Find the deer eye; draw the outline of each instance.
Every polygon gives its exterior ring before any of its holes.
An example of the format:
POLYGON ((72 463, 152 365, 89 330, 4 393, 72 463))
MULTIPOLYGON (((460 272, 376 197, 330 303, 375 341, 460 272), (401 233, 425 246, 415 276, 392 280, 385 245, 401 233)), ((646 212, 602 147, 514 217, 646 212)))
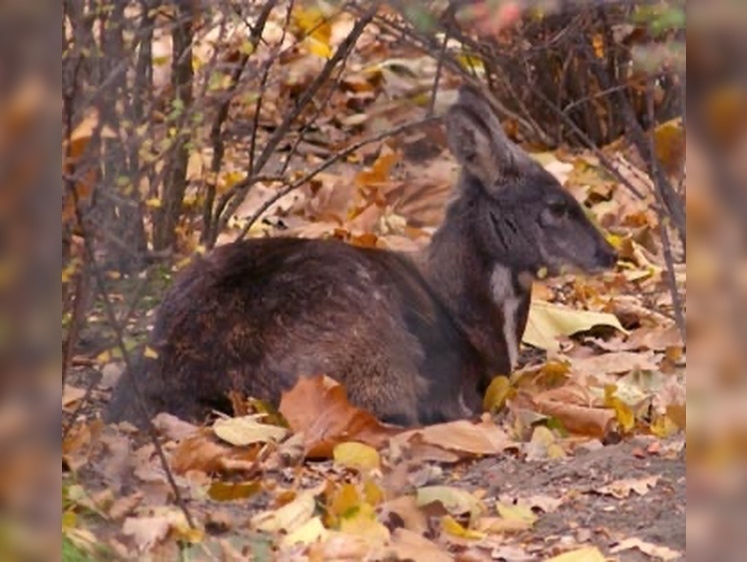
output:
POLYGON ((556 201, 549 204, 548 206, 550 213, 554 219, 562 219, 567 217, 569 213, 569 208, 565 203, 560 201, 556 201))

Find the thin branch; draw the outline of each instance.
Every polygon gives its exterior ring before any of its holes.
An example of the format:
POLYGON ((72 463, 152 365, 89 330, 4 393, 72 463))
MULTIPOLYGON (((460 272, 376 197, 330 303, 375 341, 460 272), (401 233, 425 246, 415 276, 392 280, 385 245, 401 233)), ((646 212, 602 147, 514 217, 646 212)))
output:
MULTIPOLYGON (((659 227, 667 273, 668 286, 672 300, 677 325, 683 342, 686 342, 686 322, 682 303, 678 289, 676 279, 674 263, 669 236, 667 229, 667 222, 664 210, 660 208, 659 213, 659 227)), ((649 164, 655 173, 653 175, 655 179, 663 175, 659 169, 658 159, 656 158, 655 147, 654 129, 652 126, 649 136, 649 152, 651 160, 649 164)), ((653 124, 654 114, 654 99, 650 78, 647 82, 647 108, 650 120, 653 124)))

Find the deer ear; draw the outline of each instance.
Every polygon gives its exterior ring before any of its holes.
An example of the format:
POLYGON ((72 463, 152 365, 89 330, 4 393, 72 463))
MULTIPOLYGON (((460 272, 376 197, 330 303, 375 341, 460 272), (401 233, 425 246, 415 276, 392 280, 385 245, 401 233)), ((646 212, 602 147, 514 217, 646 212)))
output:
POLYGON ((503 180, 520 176, 527 165, 531 165, 531 158, 520 148, 508 139, 492 109, 484 97, 473 88, 463 86, 460 90, 457 102, 450 108, 445 117, 448 143, 451 151, 467 172, 476 177, 488 188, 499 187, 503 180))

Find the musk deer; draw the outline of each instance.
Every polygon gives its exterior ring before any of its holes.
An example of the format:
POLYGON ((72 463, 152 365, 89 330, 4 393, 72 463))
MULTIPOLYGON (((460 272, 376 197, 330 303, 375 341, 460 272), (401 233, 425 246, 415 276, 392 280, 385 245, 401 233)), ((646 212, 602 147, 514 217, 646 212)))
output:
MULTIPOLYGON (((230 389, 277 404, 283 391, 292 387, 299 377, 325 374, 345 384, 351 403, 369 410, 385 421, 406 426, 458 419, 480 412, 482 394, 495 375, 510 375, 529 313, 531 282, 542 269, 553 275, 566 265, 590 273, 615 265, 616 253, 588 219, 579 203, 539 164, 508 139, 486 100, 477 91, 464 87, 445 117, 449 146, 462 168, 444 219, 425 251, 414 257, 390 251, 353 247, 340 241, 278 238, 242 241, 217 248, 185 269, 162 301, 150 341, 159 356, 147 360, 135 373, 151 412, 166 411, 194 421, 215 408, 226 410, 230 389)), ((114 392, 108 419, 141 422, 127 372, 114 392)))

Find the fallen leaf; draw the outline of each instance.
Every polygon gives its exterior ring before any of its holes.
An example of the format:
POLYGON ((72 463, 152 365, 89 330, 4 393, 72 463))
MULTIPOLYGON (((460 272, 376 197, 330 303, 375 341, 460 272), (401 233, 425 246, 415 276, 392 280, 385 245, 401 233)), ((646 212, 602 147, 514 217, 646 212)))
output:
POLYGON ((382 544, 389 540, 390 534, 388 529, 381 523, 377 520, 374 508, 370 505, 366 503, 361 503, 358 508, 351 515, 340 518, 340 526, 339 530, 345 533, 362 537, 374 544, 382 544))
POLYGON ((68 411, 72 410, 71 406, 76 403, 80 401, 86 394, 86 390, 66 384, 63 389, 62 398, 62 409, 68 411))
POLYGON ((504 503, 499 501, 500 502, 496 502, 496 509, 498 513, 504 520, 516 523, 518 525, 524 525, 526 529, 531 528, 538 518, 537 515, 532 512, 531 508, 525 505, 513 505, 504 503))
POLYGON ((216 420, 213 426, 213 432, 222 440, 232 445, 240 447, 256 443, 278 442, 285 438, 289 432, 285 428, 273 425, 265 424, 259 422, 256 416, 243 416, 216 420))
POLYGON ((559 555, 546 560, 546 562, 606 562, 605 556, 595 547, 586 547, 559 555))
POLYGON ((282 394, 279 411, 285 418, 294 432, 303 432, 305 456, 312 458, 331 458, 335 445, 344 442, 357 441, 377 448, 385 444, 391 436, 401 432, 401 428, 382 424, 371 413, 354 407, 348 402, 345 390, 338 382, 323 376, 302 377, 291 390, 282 394))
POLYGON ((494 413, 499 412, 504 406, 507 399, 510 395, 512 390, 509 378, 504 376, 498 376, 493 378, 485 393, 483 400, 483 407, 484 411, 494 413))
POLYGON ((538 426, 534 428, 530 442, 525 445, 526 457, 528 461, 562 458, 566 456, 565 452, 557 442, 557 439, 551 430, 544 426, 538 426))
POLYGON ((516 445, 503 430, 490 421, 482 421, 476 424, 467 420, 458 420, 453 422, 438 424, 404 432, 391 439, 396 446, 402 446, 416 436, 420 437, 425 443, 454 451, 467 453, 475 455, 492 455, 500 453, 506 449, 516 445))
POLYGON ((334 462, 346 467, 364 471, 368 471, 380 468, 380 460, 379 453, 373 448, 365 444, 354 442, 342 443, 335 446, 333 452, 334 462))
POLYGON ((300 543, 305 544, 310 544, 320 540, 324 540, 328 532, 324 527, 320 516, 312 518, 292 532, 283 537, 280 542, 284 545, 291 545, 300 543))
POLYGON ((405 529, 410 531, 419 535, 424 535, 428 530, 428 525, 426 516, 419 508, 415 497, 407 495, 398 497, 383 503, 380 507, 381 519, 385 522, 400 523, 405 529))
POLYGON ((210 429, 201 429, 198 433, 180 442, 173 452, 171 459, 171 466, 176 473, 183 474, 190 470, 196 470, 209 473, 252 471, 255 467, 255 462, 259 449, 259 445, 244 448, 232 447, 219 441, 210 429))
POLYGON ((558 351, 560 347, 557 338, 561 336, 569 336, 579 332, 589 330, 595 326, 604 325, 613 327, 624 333, 627 333, 614 314, 576 310, 542 301, 533 301, 529 313, 526 329, 523 338, 523 342, 536 347, 550 351, 558 351))
POLYGON ((612 496, 618 499, 622 499, 626 498, 633 492, 641 496, 647 494, 650 489, 656 486, 660 477, 657 475, 647 477, 638 479, 623 479, 617 480, 609 484, 596 489, 598 493, 612 496))
POLYGON ((571 364, 573 372, 586 375, 599 376, 607 374, 612 374, 623 373, 635 370, 658 370, 659 366, 659 359, 652 353, 642 353, 626 352, 622 352, 606 353, 581 359, 571 359, 571 364))
POLYGON ((607 435, 616 416, 615 411, 611 409, 595 407, 591 406, 595 399, 591 396, 586 388, 574 384, 568 385, 542 392, 531 398, 537 412, 556 418, 562 423, 564 429, 572 433, 600 438, 607 435))
POLYGON ((314 513, 316 506, 315 495, 311 492, 307 491, 298 495, 294 500, 280 508, 263 512, 252 517, 250 521, 251 527, 259 531, 271 533, 275 533, 283 531, 287 533, 292 533, 300 528, 310 520, 314 513))
POLYGON ((446 515, 441 519, 442 530, 446 533, 455 537, 471 540, 478 540, 485 537, 484 533, 466 528, 457 521, 450 515, 446 515))
POLYGON ((622 541, 618 544, 610 549, 611 554, 615 554, 626 550, 637 549, 650 557, 666 561, 673 560, 683 557, 683 553, 664 546, 659 546, 642 540, 637 538, 630 538, 622 541))
MULTIPOLYGON (((453 556, 441 548, 434 542, 426 538, 420 533, 404 528, 396 528, 392 534, 392 542, 385 554, 390 554, 395 556, 397 560, 426 560, 429 562, 450 562, 454 560, 453 556)), ((380 559, 390 559, 383 557, 380 559)))
POLYGON ((126 519, 123 525, 123 534, 132 536, 139 552, 143 553, 149 551, 158 543, 165 539, 171 529, 179 527, 188 528, 183 512, 170 509, 160 511, 155 515, 143 517, 131 517, 126 519))
POLYGON ((155 428, 164 436, 168 439, 176 441, 181 441, 195 434, 199 429, 197 426, 182 420, 171 414, 163 412, 155 416, 152 421, 155 428))
POLYGON ((484 505, 474 496, 465 490, 454 487, 437 485, 435 486, 428 486, 419 488, 416 493, 416 502, 419 508, 438 501, 450 514, 459 515, 469 513, 472 519, 476 517, 481 513, 485 511, 484 505))
POLYGON ((210 498, 216 501, 231 501, 241 499, 245 499, 254 495, 263 489, 260 482, 254 481, 236 483, 220 481, 216 480, 210 484, 207 493, 210 498))

